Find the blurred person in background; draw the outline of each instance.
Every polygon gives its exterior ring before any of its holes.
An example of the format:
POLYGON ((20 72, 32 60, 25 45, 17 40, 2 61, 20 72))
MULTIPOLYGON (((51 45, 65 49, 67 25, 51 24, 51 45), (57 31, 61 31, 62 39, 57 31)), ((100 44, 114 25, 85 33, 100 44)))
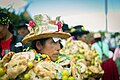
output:
POLYGON ((117 46, 116 35, 114 34, 112 34, 110 41, 110 49, 114 54, 115 49, 117 46))
MULTIPOLYGON (((20 20, 19 24, 16 26, 17 30, 18 35, 19 33, 18 37, 19 35, 19 40, 21 40, 22 42, 22 40, 25 36, 29 35, 30 32, 29 31, 27 26, 28 22, 28 21, 21 19, 23 20, 20 20)), ((24 50, 22 51, 28 51, 26 50, 30 49, 31 45, 31 43, 24 43, 24 50)))
POLYGON ((120 38, 118 41, 118 46, 115 50, 114 52, 113 59, 115 61, 118 72, 119 76, 119 80, 120 78, 120 38))
POLYGON ((29 34, 29 32, 28 28, 26 24, 27 24, 29 23, 25 20, 20 20, 19 24, 16 26, 18 34, 20 35, 22 39, 28 34, 29 34))
POLYGON ((102 77, 102 80, 119 80, 118 70, 117 69, 116 64, 111 57, 110 59, 109 56, 109 48, 107 44, 103 41, 102 42, 102 37, 100 33, 95 33, 94 36, 95 42, 91 47, 93 50, 95 47, 96 50, 103 62, 101 65, 103 70, 104 70, 104 73, 102 77))
POLYGON ((76 26, 71 28, 70 31, 71 35, 74 36, 75 41, 76 40, 80 40, 87 43, 87 34, 90 32, 85 30, 83 25, 78 25, 76 26))
POLYGON ((5 13, 0 13, 0 58, 3 59, 1 58, 7 54, 7 53, 11 51, 16 52, 21 52, 23 50, 23 46, 22 42, 18 39, 18 37, 13 34, 13 30, 14 30, 13 26, 12 26, 9 18, 7 14, 5 13))
MULTIPOLYGON (((92 43, 91 49, 95 49, 99 55, 101 59, 105 59, 103 58, 103 54, 104 55, 109 58, 109 53, 108 55, 109 51, 109 47, 106 43, 102 41, 102 37, 100 33, 95 33, 94 36, 95 43, 93 45, 92 43)), ((107 59, 106 57, 105 62, 107 59)), ((103 61, 104 61, 105 60, 103 60, 103 61)))

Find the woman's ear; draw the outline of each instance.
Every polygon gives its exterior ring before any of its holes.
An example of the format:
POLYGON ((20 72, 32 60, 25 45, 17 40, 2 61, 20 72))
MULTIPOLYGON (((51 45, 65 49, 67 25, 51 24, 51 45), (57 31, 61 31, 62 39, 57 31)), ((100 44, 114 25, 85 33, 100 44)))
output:
POLYGON ((36 45, 37 50, 40 51, 41 51, 42 47, 42 44, 41 46, 40 41, 37 41, 35 47, 36 45))

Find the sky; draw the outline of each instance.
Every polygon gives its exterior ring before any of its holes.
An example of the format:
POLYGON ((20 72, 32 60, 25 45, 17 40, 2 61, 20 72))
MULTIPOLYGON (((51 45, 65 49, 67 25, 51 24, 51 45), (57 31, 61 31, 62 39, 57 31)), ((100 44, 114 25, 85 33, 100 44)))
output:
MULTIPOLYGON (((34 15, 41 14, 46 14, 52 18, 53 19, 58 16, 61 16, 61 20, 62 20, 69 25, 69 27, 78 25, 82 25, 84 26, 86 30, 95 31, 106 31, 106 23, 105 6, 105 0, 31 0, 31 3, 27 9, 27 10, 32 17, 32 19, 34 15)), ((120 32, 120 4, 120 0, 107 0, 108 2, 108 7, 107 22, 108 26, 107 27, 108 32, 120 32)), ((24 1, 28 1, 30 0, 26 0, 24 1)))

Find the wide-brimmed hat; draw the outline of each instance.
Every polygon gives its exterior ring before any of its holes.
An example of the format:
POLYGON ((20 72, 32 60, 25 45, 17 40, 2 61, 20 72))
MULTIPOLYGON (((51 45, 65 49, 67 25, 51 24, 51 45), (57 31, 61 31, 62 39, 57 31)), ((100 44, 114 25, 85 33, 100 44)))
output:
POLYGON ((62 25, 60 21, 59 20, 61 19, 56 18, 56 20, 52 20, 45 14, 38 14, 40 15, 35 15, 34 18, 34 20, 30 21, 28 25, 27 23, 28 28, 30 32, 30 34, 23 38, 22 42, 27 43, 27 42, 31 42, 31 41, 44 38, 48 38, 52 37, 66 39, 70 37, 71 35, 69 33, 63 32, 61 31, 62 27, 62 25))
POLYGON ((70 32, 72 36, 79 35, 88 34, 90 32, 86 30, 85 30, 83 25, 79 25, 72 27, 70 30, 70 32))

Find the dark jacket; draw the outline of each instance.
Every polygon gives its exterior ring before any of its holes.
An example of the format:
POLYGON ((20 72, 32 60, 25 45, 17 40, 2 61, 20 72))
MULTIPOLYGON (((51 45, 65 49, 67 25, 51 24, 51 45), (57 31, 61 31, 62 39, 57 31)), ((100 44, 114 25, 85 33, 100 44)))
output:
POLYGON ((17 53, 18 52, 24 51, 23 50, 24 46, 22 42, 20 41, 22 40, 19 40, 18 36, 13 36, 13 39, 10 45, 10 51, 13 51, 17 53), (20 46, 20 44, 21 44, 21 45, 20 46))

